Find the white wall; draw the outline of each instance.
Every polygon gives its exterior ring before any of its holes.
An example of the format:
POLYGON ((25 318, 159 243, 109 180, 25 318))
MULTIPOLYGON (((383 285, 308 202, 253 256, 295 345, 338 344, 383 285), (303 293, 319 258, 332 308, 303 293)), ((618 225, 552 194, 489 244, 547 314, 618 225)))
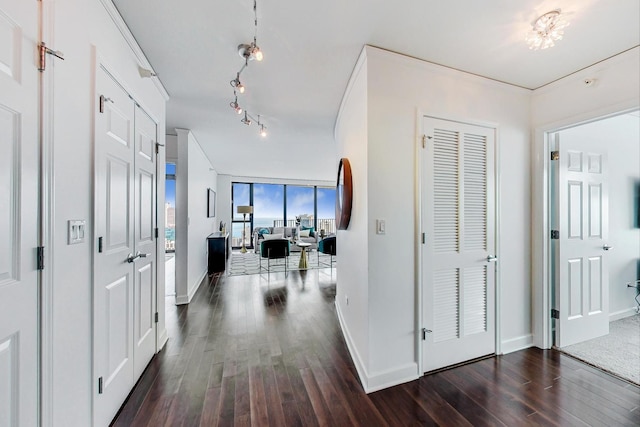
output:
POLYGON ((621 315, 633 315, 635 289, 625 287, 625 283, 636 280, 638 272, 637 267, 640 260, 640 229, 637 223, 638 219, 636 193, 640 180, 640 116, 625 114, 560 131, 561 141, 580 142, 596 142, 607 149, 608 157, 609 221, 609 238, 607 243, 614 247, 607 254, 609 273, 609 311, 614 319, 621 315))
MULTIPOLYGON (((217 192, 217 174, 198 142, 190 131, 185 129, 176 129, 175 141, 178 156, 176 164, 176 304, 188 304, 207 274, 207 250, 206 237, 217 229, 217 222, 215 217, 207 218, 207 189, 210 188, 217 192)), ((167 137, 169 145, 173 145, 175 140, 171 137, 167 137)), ((216 212, 221 207, 217 205, 216 212)))
POLYGON ((548 349, 551 345, 551 333, 548 313, 550 309, 548 259, 548 238, 549 228, 547 223, 548 201, 548 181, 547 177, 549 149, 545 137, 545 132, 556 131, 577 124, 610 115, 622 111, 640 108, 640 46, 580 71, 534 91, 532 95, 531 108, 531 118, 533 139, 532 160, 532 207, 533 211, 532 236, 533 327, 534 342, 536 346, 548 349), (583 80, 596 78, 595 85, 586 86, 583 80))
MULTIPOLYGON (((416 316, 417 312, 416 242, 418 237, 416 219, 416 151, 423 115, 494 125, 498 128, 498 156, 500 199, 498 228, 500 300, 500 339, 503 351, 510 351, 530 345, 531 339, 530 305, 530 200, 526 190, 530 185, 529 137, 530 91, 442 67, 371 47, 366 47, 366 77, 359 76, 357 67, 351 85, 366 78, 367 90, 352 101, 348 98, 354 95, 347 91, 345 106, 358 110, 366 103, 366 131, 362 131, 362 118, 343 106, 336 127, 340 155, 357 156, 366 153, 366 159, 357 158, 357 163, 366 160, 364 176, 354 176, 358 199, 365 203, 366 213, 353 218, 352 227, 362 227, 365 236, 353 236, 348 232, 340 236, 340 264, 346 258, 349 266, 357 260, 359 266, 367 271, 366 275, 349 277, 348 288, 367 289, 365 305, 368 313, 366 332, 348 320, 342 300, 337 303, 350 335, 367 333, 369 337, 366 365, 368 378, 362 379, 366 390, 372 390, 418 377, 416 316), (375 235, 375 219, 385 219, 386 235, 375 235), (355 129, 358 137, 351 137, 346 130, 355 129)), ((344 271, 341 267, 338 286, 340 292, 344 271)))
MULTIPOLYGON (((65 52, 65 62, 48 57, 48 69, 43 75, 47 84, 45 90, 51 101, 45 104, 51 121, 45 120, 45 134, 52 133, 47 145, 52 151, 52 202, 53 240, 48 242, 48 273, 53 280, 50 284, 52 319, 52 364, 45 363, 45 375, 52 374, 51 383, 45 386, 45 412, 43 418, 44 425, 75 426, 87 426, 92 424, 91 404, 96 382, 92 373, 92 258, 95 246, 93 239, 93 187, 94 161, 93 142, 94 138, 93 117, 97 103, 94 87, 95 75, 95 53, 100 56, 133 96, 158 123, 158 141, 164 144, 165 110, 165 99, 151 80, 139 78, 137 66, 140 62, 112 21, 103 5, 97 0, 44 0, 43 4, 45 16, 44 40, 51 46, 65 52), (67 245, 65 233, 66 222, 71 219, 87 219, 87 240, 83 244, 67 245), (47 405, 50 397, 53 406, 47 405)), ((164 291, 163 274, 158 283, 160 296, 164 291)), ((164 329, 163 323, 157 327, 164 329)))
POLYGON ((367 139, 367 64, 366 51, 363 51, 357 63, 343 99, 336 125, 335 133, 338 158, 348 158, 352 169, 353 195, 351 218, 348 230, 337 230, 337 257, 339 265, 337 272, 336 306, 341 325, 354 362, 364 386, 368 388, 370 349, 369 314, 369 269, 368 258, 369 236, 367 231, 368 223, 368 184, 367 139))

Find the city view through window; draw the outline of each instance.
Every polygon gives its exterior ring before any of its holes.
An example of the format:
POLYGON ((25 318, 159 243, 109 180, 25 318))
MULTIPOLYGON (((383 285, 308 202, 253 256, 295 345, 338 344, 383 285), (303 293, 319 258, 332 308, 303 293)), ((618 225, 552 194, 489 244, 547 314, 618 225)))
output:
POLYGON ((165 200, 165 252, 175 252, 175 198, 176 182, 175 178, 176 164, 166 163, 165 200))
POLYGON ((231 231, 232 247, 238 247, 242 246, 243 226, 247 227, 245 233, 245 245, 250 248, 252 244, 252 231, 259 227, 296 227, 296 217, 301 218, 301 225, 315 228, 318 233, 323 229, 325 234, 335 233, 335 188, 274 184, 233 183, 233 222, 231 231), (253 206, 253 214, 247 216, 245 226, 242 215, 237 213, 237 206, 253 206))
MULTIPOLYGON (((252 231, 258 227, 296 227, 296 217, 300 217, 302 226, 314 227, 316 233, 324 229, 324 234, 328 235, 336 232, 335 223, 335 188, 276 184, 267 184, 233 183, 233 218, 230 231, 232 247, 238 247, 242 245, 243 218, 242 214, 237 214, 237 206, 254 206, 254 215, 247 215, 246 222, 246 247, 252 247, 252 231)), ((166 168, 165 218, 165 252, 175 252, 175 200, 176 184, 175 177, 176 165, 167 163, 166 168)))

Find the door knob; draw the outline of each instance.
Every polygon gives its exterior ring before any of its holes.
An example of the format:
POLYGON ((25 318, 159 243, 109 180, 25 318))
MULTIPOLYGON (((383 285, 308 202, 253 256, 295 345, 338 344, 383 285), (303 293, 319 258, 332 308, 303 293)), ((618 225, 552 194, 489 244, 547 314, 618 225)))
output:
POLYGON ((603 250, 607 251, 613 248, 613 247, 606 244, 604 245, 603 246, 603 250))
POLYGON ((495 256, 488 255, 486 259, 488 263, 489 262, 493 262, 497 261, 498 258, 495 256))
POLYGON ((135 255, 131 254, 132 253, 128 254, 126 261, 129 263, 133 263, 134 261, 140 257, 140 253, 138 253, 134 256, 135 255))

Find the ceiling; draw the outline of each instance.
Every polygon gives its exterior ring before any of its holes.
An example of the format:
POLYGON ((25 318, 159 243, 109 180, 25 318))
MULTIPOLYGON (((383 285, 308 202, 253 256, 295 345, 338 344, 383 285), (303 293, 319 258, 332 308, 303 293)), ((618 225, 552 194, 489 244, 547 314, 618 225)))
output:
POLYGON ((167 105, 167 134, 177 127, 190 129, 204 149, 217 173, 239 176, 318 180, 333 180, 337 164, 333 129, 343 93, 360 51, 365 44, 371 45, 526 88, 534 89, 640 44, 640 2, 636 0, 523 0, 463 1, 447 2, 440 0, 361 0, 312 2, 296 0, 258 1, 258 44, 266 55, 262 62, 251 61, 241 78, 247 89, 238 102, 254 116, 260 114, 269 131, 266 138, 259 137, 257 125, 245 126, 229 106, 234 97, 230 82, 245 61, 237 53, 238 44, 251 42, 253 34, 253 0, 135 0, 113 0, 171 97, 167 105), (541 14, 560 7, 570 23, 563 38, 553 49, 530 51, 523 39, 532 21, 541 14))

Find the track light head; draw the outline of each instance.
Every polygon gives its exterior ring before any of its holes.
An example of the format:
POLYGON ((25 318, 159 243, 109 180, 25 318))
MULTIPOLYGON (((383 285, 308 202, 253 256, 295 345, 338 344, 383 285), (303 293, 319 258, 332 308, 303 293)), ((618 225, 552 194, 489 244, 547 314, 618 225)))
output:
POLYGON ((266 137, 267 135, 266 129, 262 123, 260 126, 260 136, 262 137, 266 137))
POLYGON ((243 110, 239 105, 237 101, 237 97, 236 96, 235 100, 230 103, 231 109, 232 107, 237 114, 242 114, 243 110))
POLYGON ((240 56, 246 60, 253 60, 262 61, 264 56, 261 50, 254 41, 250 44, 240 44, 238 47, 238 52, 240 56))
POLYGON ((249 125, 251 124, 251 120, 249 119, 246 111, 245 110, 245 114, 243 119, 241 119, 241 123, 242 123, 248 126, 249 125))
POLYGON ((245 92, 245 87, 241 82, 239 78, 240 73, 238 73, 236 79, 230 81, 230 85, 239 92, 241 93, 241 94, 245 92))

